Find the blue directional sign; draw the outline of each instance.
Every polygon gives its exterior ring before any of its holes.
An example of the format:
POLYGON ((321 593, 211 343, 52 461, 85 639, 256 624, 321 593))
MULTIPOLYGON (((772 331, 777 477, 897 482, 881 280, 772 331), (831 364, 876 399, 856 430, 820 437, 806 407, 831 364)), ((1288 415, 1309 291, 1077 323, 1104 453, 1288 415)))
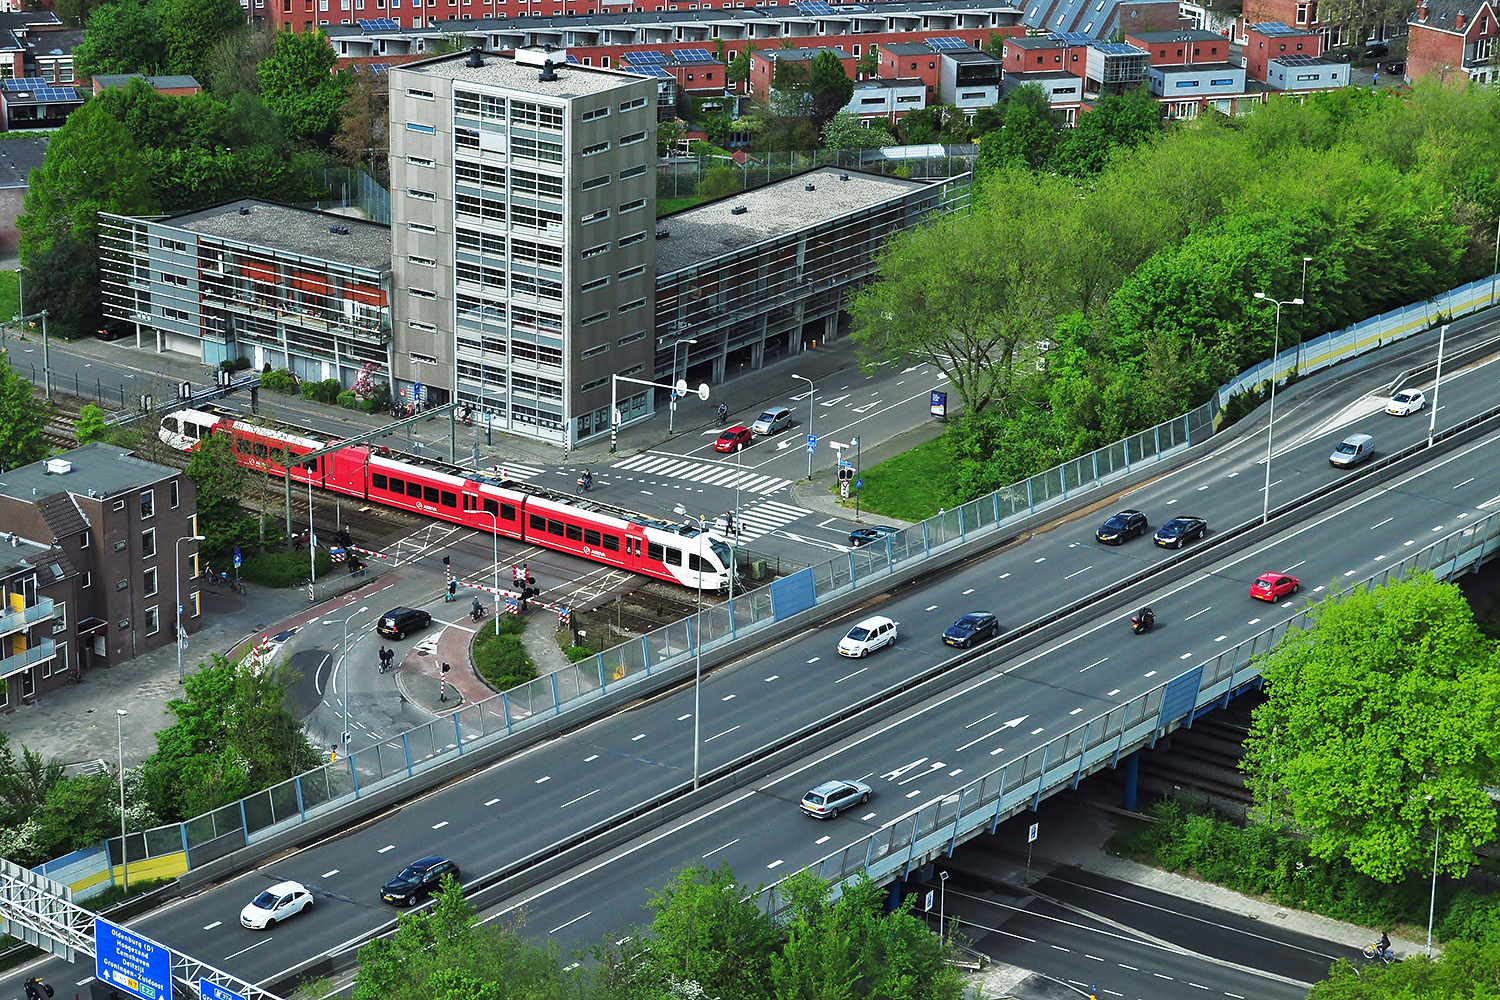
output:
POLYGON ((200 978, 199 994, 202 1000, 248 1000, 245 996, 217 984, 205 978, 200 978))
POLYGON ((423 390, 423 385, 419 382, 414 382, 412 389, 412 396, 414 401, 418 403, 422 402, 423 390))
POLYGON ((807 450, 810 454, 814 452, 817 444, 817 436, 813 434, 807 434, 807 450))
POLYGON ((99 917, 95 919, 96 978, 141 1000, 171 1000, 171 953, 167 947, 99 917))
POLYGON ((862 489, 862 478, 857 478, 855 481, 855 485, 856 489, 862 489))
POLYGON ((236 546, 234 550, 233 559, 233 565, 237 568, 241 567, 242 560, 240 547, 236 546))

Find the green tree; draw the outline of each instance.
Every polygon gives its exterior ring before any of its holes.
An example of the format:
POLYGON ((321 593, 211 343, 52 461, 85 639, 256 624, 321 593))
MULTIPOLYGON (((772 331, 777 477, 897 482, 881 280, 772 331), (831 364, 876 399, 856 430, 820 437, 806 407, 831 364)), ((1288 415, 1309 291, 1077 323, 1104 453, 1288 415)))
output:
POLYGON ((79 416, 74 425, 74 432, 76 443, 80 446, 104 439, 109 429, 102 410, 96 404, 90 403, 84 405, 80 410, 79 416))
POLYGON ((1307 1000, 1493 1000, 1500 992, 1500 942, 1475 943, 1464 941, 1445 942, 1442 953, 1432 958, 1416 955, 1387 966, 1341 959, 1332 966, 1327 977, 1312 985, 1307 1000))
POLYGON ((841 60, 831 49, 821 49, 813 58, 809 66, 808 92, 811 98, 810 119, 815 130, 820 133, 822 129, 837 113, 848 105, 853 96, 854 82, 849 76, 841 60))
POLYGON ((1142 85, 1122 94, 1102 96, 1090 111, 1080 114, 1076 128, 1058 143, 1052 163, 1058 172, 1075 177, 1093 176, 1101 173, 1114 150, 1133 148, 1162 134, 1161 105, 1142 85))
POLYGON ((47 761, 36 751, 23 747, 20 762, 16 760, 8 734, 0 731, 0 826, 18 825, 41 810, 51 789, 64 778, 65 768, 61 761, 47 761))
POLYGON ((886 128, 876 125, 866 128, 849 111, 841 110, 822 129, 822 139, 824 148, 842 150, 860 150, 895 145, 896 140, 886 128))
POLYGON ((775 62, 768 104, 772 114, 781 118, 800 118, 809 116, 812 109, 809 68, 806 61, 778 58, 775 62))
POLYGON ((167 72, 192 75, 201 82, 206 82, 209 53, 222 39, 239 31, 246 25, 244 10, 236 0, 154 0, 165 52, 163 67, 167 72))
POLYGON ((166 51, 155 7, 140 0, 116 0, 86 9, 83 3, 78 7, 87 13, 87 28, 83 40, 72 50, 78 77, 85 78, 108 74, 153 73, 162 65, 166 51))
POLYGON ((245 26, 224 36, 215 42, 204 58, 204 69, 207 79, 201 81, 217 99, 230 102, 238 94, 259 94, 259 64, 274 51, 276 33, 254 25, 245 26))
POLYGON ((859 58, 856 65, 856 72, 866 79, 878 75, 879 65, 879 48, 878 44, 871 43, 859 58))
POLYGON ((1495 840, 1496 814, 1487 792, 1500 775, 1500 651, 1480 633, 1458 587, 1423 576, 1325 600, 1313 609, 1309 629, 1290 632, 1261 663, 1270 698, 1255 713, 1243 764, 1258 807, 1306 832, 1316 857, 1344 857, 1354 869, 1382 881, 1391 882, 1430 863, 1433 827, 1442 829, 1439 868, 1459 878, 1475 863, 1477 849, 1495 840))
POLYGON ((676 980, 697 982, 708 996, 747 997, 764 995, 769 984, 770 958, 779 938, 775 924, 747 899, 748 890, 737 882, 727 863, 714 871, 700 865, 677 871, 671 883, 650 895, 648 906, 654 912, 651 927, 650 961, 658 970, 676 980))
POLYGON ((47 408, 33 393, 31 384, 10 363, 6 354, 0 354, 0 469, 10 469, 40 461, 50 452, 44 436, 48 413, 47 408))
POLYGON ((675 152, 677 145, 686 134, 686 126, 681 122, 674 119, 659 123, 658 129, 658 156, 665 156, 671 155, 675 152))
POLYGON ((278 665, 258 670, 215 654, 211 662, 186 678, 183 697, 169 701, 167 707, 177 721, 156 733, 157 749, 142 765, 144 793, 153 811, 165 821, 184 820, 314 768, 320 760, 295 717, 285 707, 286 690, 294 678, 278 665))
POLYGON ((752 42, 731 60, 726 69, 726 78, 729 83, 736 85, 742 85, 747 81, 751 70, 752 53, 757 50, 756 44, 752 42))
POLYGON ((258 71, 262 97, 289 137, 323 144, 327 143, 339 128, 339 118, 350 80, 346 74, 331 75, 337 59, 326 34, 320 29, 298 33, 286 27, 277 36, 273 53, 261 62, 258 71))
POLYGON ((192 454, 185 471, 195 486, 199 533, 205 536, 204 550, 223 553, 255 531, 253 520, 246 515, 239 501, 245 496, 250 473, 235 460, 229 434, 215 434, 205 439, 192 454))
MULTIPOLYGON (((1057 137, 1050 113, 1046 115, 1040 114, 1033 103, 1026 101, 1014 101, 1007 106, 1004 127, 998 132, 989 133, 981 144, 975 168, 976 182, 982 184, 998 172, 1018 166, 1037 171, 1044 169, 1051 161, 1057 137)), ((1026 83, 1018 91, 1034 87, 1039 91, 1041 87, 1026 83)))
POLYGON ((697 184, 696 192, 699 196, 711 199, 725 197, 739 192, 742 187, 738 170, 731 166, 720 164, 706 170, 697 184))
POLYGON ((46 796, 44 807, 38 815, 39 836, 46 853, 54 857, 97 844, 119 829, 118 785, 116 776, 108 772, 64 778, 50 787, 46 796))
POLYGON ((350 72, 350 85, 339 115, 338 131, 332 142, 333 149, 351 166, 367 166, 378 179, 388 175, 389 143, 389 82, 383 74, 378 75, 366 67, 355 66, 350 72))

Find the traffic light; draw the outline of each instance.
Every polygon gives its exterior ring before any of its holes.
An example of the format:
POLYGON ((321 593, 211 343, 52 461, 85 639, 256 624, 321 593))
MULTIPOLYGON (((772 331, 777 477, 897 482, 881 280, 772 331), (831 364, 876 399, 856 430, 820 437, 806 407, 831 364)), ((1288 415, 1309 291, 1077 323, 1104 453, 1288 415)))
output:
POLYGON ((854 469, 847 465, 841 465, 838 471, 838 479, 841 481, 848 481, 854 479, 854 469))

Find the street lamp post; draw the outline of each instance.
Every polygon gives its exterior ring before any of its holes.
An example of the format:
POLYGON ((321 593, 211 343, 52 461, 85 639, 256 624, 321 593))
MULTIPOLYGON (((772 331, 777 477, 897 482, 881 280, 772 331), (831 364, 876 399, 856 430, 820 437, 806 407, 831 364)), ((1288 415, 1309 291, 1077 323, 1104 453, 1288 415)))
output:
POLYGON ((704 518, 700 514, 700 531, 697 538, 698 543, 697 608, 693 628, 695 655, 693 760, 693 791, 699 789, 700 779, 701 655, 702 643, 701 625, 702 621, 702 607, 703 539, 706 534, 706 526, 704 518))
MULTIPOLYGON (((1440 834, 1440 821, 1435 821, 1434 856, 1432 874, 1432 879, 1427 937, 1426 954, 1430 959, 1432 952, 1432 939, 1435 905, 1435 895, 1440 834)), ((1428 795, 1425 800, 1430 804, 1433 796, 1428 795)))
POLYGON ((498 521, 497 514, 485 510, 484 513, 489 515, 494 523, 494 530, 492 538, 494 605, 495 630, 497 637, 500 633, 500 615, 498 577, 498 521))
POLYGON ((1275 338, 1271 363, 1270 390, 1270 403, 1268 425, 1265 484, 1263 502, 1263 524, 1268 521, 1269 503, 1269 492, 1271 484, 1272 433, 1274 424, 1274 406, 1276 382, 1276 360, 1279 353, 1279 316, 1283 305, 1303 305, 1303 299, 1299 297, 1285 302, 1270 298, 1262 292, 1254 292, 1254 298, 1274 303, 1276 307, 1275 338))
POLYGON ((1492 273, 1491 302, 1492 306, 1496 304, 1496 279, 1500 274, 1500 219, 1497 219, 1497 231, 1494 264, 1494 269, 1492 273))
POLYGON ((25 316, 24 303, 24 295, 23 272, 25 269, 23 265, 17 265, 15 271, 18 277, 18 308, 21 315, 25 316))
MULTIPOLYGON (((1306 299, 1306 280, 1307 266, 1312 260, 1312 256, 1303 256, 1302 261, 1302 273, 1301 292, 1300 297, 1306 299)), ((1301 373, 1301 360, 1302 338, 1299 336, 1297 347, 1297 354, 1295 371, 1300 378, 1301 373)))
MULTIPOLYGON (((800 375, 792 374, 792 378, 805 381, 809 384, 809 420, 807 433, 810 440, 814 437, 814 400, 815 386, 812 379, 800 375)), ((811 445, 808 449, 808 479, 811 480, 813 459, 812 449, 811 445)))
POLYGON ((123 889, 128 893, 128 861, 126 851, 126 823, 123 754, 123 718, 129 714, 126 709, 117 709, 117 736, 119 761, 120 806, 121 822, 121 863, 123 882, 123 889))
POLYGON ((946 870, 938 872, 940 884, 940 940, 946 942, 945 901, 945 889, 949 874, 946 870))
POLYGON ((696 338, 680 338, 673 343, 672 379, 673 385, 671 391, 669 409, 669 436, 673 433, 676 406, 679 393, 677 387, 677 348, 682 344, 696 344, 696 338))
POLYGON ((1432 445, 1435 432, 1435 425, 1438 408, 1438 399, 1441 379, 1442 365, 1446 333, 1449 324, 1443 324, 1440 330, 1440 343, 1434 383, 1429 423, 1428 446, 1432 445))
MULTIPOLYGON (((350 742, 349 719, 349 691, 348 624, 351 619, 367 611, 368 607, 364 606, 342 620, 343 628, 343 643, 341 647, 340 665, 344 668, 343 701, 343 730, 342 737, 340 742, 347 754, 351 752, 349 746, 350 742)), ((324 627, 334 624, 338 619, 332 619, 321 622, 324 627)))
MULTIPOLYGON (((621 422, 618 404, 618 383, 623 382, 657 388, 667 388, 675 393, 676 384, 666 384, 614 374, 611 378, 611 435, 610 452, 614 454, 617 450, 618 432, 621 422)), ((700 383, 696 393, 701 400, 707 401, 710 393, 707 383, 700 383)))
POLYGON ((174 563, 174 586, 176 601, 175 607, 176 613, 175 623, 176 627, 177 664, 180 684, 184 683, 184 672, 182 654, 184 639, 182 624, 182 604, 180 588, 180 581, 182 564, 180 550, 180 543, 185 540, 191 540, 197 542, 205 541, 205 536, 181 536, 174 545, 176 559, 174 563))

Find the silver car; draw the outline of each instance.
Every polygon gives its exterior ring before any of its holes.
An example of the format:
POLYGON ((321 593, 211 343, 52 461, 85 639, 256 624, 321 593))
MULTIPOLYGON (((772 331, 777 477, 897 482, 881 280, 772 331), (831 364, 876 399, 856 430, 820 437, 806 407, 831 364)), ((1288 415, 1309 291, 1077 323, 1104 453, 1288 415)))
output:
POLYGON ((836 817, 840 811, 855 805, 867 803, 872 795, 871 786, 860 781, 846 780, 832 780, 823 783, 806 793, 800 804, 801 811, 814 818, 829 819, 836 817))
POLYGON ((1374 439, 1370 434, 1357 433, 1346 437, 1329 457, 1330 464, 1337 467, 1351 467, 1368 459, 1373 452, 1374 439))
POLYGON ((764 435, 769 435, 785 429, 791 424, 792 411, 787 406, 772 406, 765 411, 751 424, 751 429, 755 434, 764 435))

